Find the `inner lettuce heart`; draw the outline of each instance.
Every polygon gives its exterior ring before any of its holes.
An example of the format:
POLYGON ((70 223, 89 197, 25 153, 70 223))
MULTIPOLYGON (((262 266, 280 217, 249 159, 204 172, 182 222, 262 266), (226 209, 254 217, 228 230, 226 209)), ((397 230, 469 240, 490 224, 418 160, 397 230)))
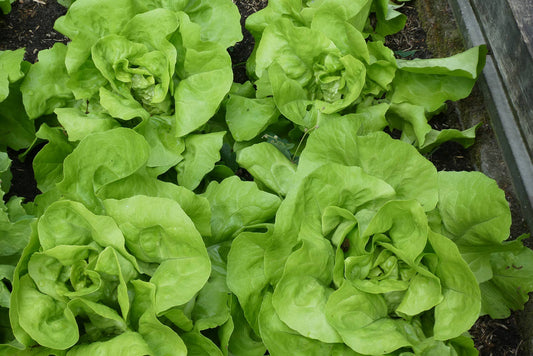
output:
POLYGON ((343 54, 328 37, 319 31, 305 27, 296 27, 289 19, 281 19, 265 29, 257 49, 255 73, 261 79, 257 82, 258 92, 272 93, 275 101, 281 113, 296 124, 311 127, 316 125, 316 115, 313 116, 313 110, 318 110, 326 114, 336 113, 354 103, 359 96, 364 86, 366 70, 362 62, 350 54, 343 54))

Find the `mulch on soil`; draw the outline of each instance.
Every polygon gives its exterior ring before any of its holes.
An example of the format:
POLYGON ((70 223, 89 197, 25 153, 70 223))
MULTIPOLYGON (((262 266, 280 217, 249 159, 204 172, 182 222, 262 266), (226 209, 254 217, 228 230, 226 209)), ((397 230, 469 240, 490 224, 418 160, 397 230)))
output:
MULTIPOLYGON (((0 50, 11 50, 26 47, 25 59, 30 62, 35 62, 39 50, 51 48, 56 41, 66 43, 67 39, 52 28, 55 20, 67 11, 54 0, 17 0, 13 5, 12 13, 5 15, 0 14, 0 50)), ((487 317, 481 317, 470 331, 481 356, 501 356, 522 355, 523 341, 520 336, 516 315, 514 315, 504 320, 493 320, 487 317)), ((386 38, 386 45, 395 51, 399 57, 408 59, 433 57, 426 44, 426 33, 422 27, 414 2, 405 4, 401 11, 408 16, 406 28, 399 33, 386 38)), ((267 6, 267 0, 234 0, 242 16, 241 21, 243 28, 244 39, 228 50, 232 59, 235 81, 241 83, 247 80, 245 63, 252 51, 254 44, 253 38, 244 27, 245 19, 251 14, 267 6)), ((6 198, 15 195, 31 200, 39 193, 35 184, 31 162, 33 156, 30 152, 23 163, 17 158, 20 152, 8 151, 12 161, 13 185, 6 198)), ((446 143, 427 157, 436 165, 438 170, 464 170, 468 171, 475 170, 475 165, 472 161, 468 151, 456 143, 446 143)), ((451 106, 447 112, 440 114, 430 122, 436 129, 455 128, 462 129, 460 121, 451 106)))
POLYGON ((36 62, 38 51, 52 47, 54 43, 59 42, 67 43, 67 38, 52 29, 55 20, 66 13, 66 9, 60 5, 54 0, 17 0, 12 5, 12 11, 7 15, 0 14, 0 50, 14 50, 22 47, 26 48, 25 60, 32 62, 36 62))

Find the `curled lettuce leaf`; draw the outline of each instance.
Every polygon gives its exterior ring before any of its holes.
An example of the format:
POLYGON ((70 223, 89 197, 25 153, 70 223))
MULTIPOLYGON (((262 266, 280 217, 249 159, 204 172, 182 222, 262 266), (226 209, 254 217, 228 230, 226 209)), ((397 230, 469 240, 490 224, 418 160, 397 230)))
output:
POLYGON ((270 125, 276 122, 279 116, 279 112, 272 97, 262 98, 256 98, 256 91, 250 82, 242 84, 234 83, 230 92, 228 99, 225 103, 225 119, 230 132, 233 137, 236 141, 246 141, 254 139, 270 125))
POLYGON ((73 152, 65 158, 63 165, 63 180, 57 184, 58 189, 69 199, 82 202, 92 210, 97 211, 102 209, 101 202, 95 197, 99 189, 106 185, 131 175, 146 165, 149 155, 149 146, 142 136, 129 129, 123 128, 115 129, 91 135, 82 140, 73 152), (87 156, 92 156, 93 160, 86 160, 87 156))
POLYGON ((232 239, 243 229, 261 223, 267 222, 274 217, 281 201, 280 198, 272 194, 259 190, 257 186, 254 182, 243 182, 238 177, 234 176, 221 181, 221 183, 213 182, 207 187, 206 191, 203 195, 210 201, 212 215, 211 220, 212 235, 211 242, 218 242, 232 239))
POLYGON ((222 146, 225 132, 215 132, 206 134, 188 135, 185 139, 185 151, 183 155, 183 161, 176 167, 177 173, 178 184, 193 191, 200 183, 203 177, 213 169, 215 165, 220 159, 220 150, 222 146))
POLYGON ((147 1, 141 0, 137 0, 139 6, 146 9, 163 8, 169 9, 175 11, 183 11, 190 17, 193 22, 201 26, 201 40, 219 43, 225 48, 232 46, 237 42, 241 40, 243 36, 241 32, 240 23, 240 14, 235 4, 229 0, 186 0, 182 1, 162 0, 151 0, 147 1))
POLYGON ((192 221, 175 201, 163 198, 148 197, 139 195, 134 197, 122 200, 104 200, 105 212, 114 219, 123 233, 126 246, 138 260, 150 265, 158 264, 153 273, 149 267, 147 272, 151 277, 150 281, 156 286, 155 303, 155 312, 159 314, 175 306, 185 304, 200 290, 207 280, 211 268, 206 249, 200 234, 196 229, 192 221))
POLYGON ((285 196, 293 185, 294 177, 296 170, 296 165, 287 158, 273 145, 269 143, 263 142, 240 150, 237 154, 237 162, 248 171, 260 182, 274 192, 280 195, 285 196))
POLYGON ((393 90, 391 94, 391 101, 395 103, 408 102, 415 105, 423 106, 427 112, 434 112, 440 108, 446 100, 457 100, 468 96, 478 76, 484 67, 487 50, 485 46, 478 46, 448 58, 404 60, 397 60, 399 69, 393 83, 393 90))

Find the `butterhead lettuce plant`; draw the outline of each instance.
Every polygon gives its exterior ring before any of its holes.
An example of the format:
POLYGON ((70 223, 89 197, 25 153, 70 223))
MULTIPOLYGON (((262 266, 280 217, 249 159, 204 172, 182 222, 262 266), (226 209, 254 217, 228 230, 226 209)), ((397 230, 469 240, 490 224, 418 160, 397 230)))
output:
MULTIPOLYGON (((153 295, 141 308, 148 308, 150 323, 173 336, 160 342, 167 344, 171 339, 182 345, 179 354, 185 354, 186 347, 177 334, 157 320, 156 316, 160 316, 174 307, 185 304, 190 301, 206 282, 211 270, 210 260, 200 234, 176 201, 164 198, 137 196, 128 199, 103 201, 108 215, 97 215, 91 212, 80 203, 66 200, 53 203, 40 219, 15 274, 11 313, 15 336, 28 347, 35 343, 57 350, 70 349, 76 345, 111 339, 116 336, 124 340, 130 331, 135 331, 138 339, 150 344, 151 330, 143 328, 144 310, 136 310, 135 301, 144 296, 143 288, 153 295), (139 209, 143 210, 150 205, 164 206, 166 214, 162 215, 153 208, 153 215, 139 214, 139 209)), ((79 349, 88 348, 80 345, 79 349)))
MULTIPOLYGON (((439 352, 446 354, 474 354, 475 350, 466 333, 482 312, 482 305, 493 305, 500 294, 481 294, 483 286, 478 276, 481 257, 465 245, 471 239, 450 238, 449 229, 437 224, 436 216, 453 216, 453 225, 468 233, 477 227, 479 220, 468 217, 489 214, 508 217, 510 213, 499 204, 491 204, 495 212, 489 213, 466 198, 463 202, 473 211, 467 216, 450 212, 450 194, 442 191, 458 180, 472 189, 481 178, 475 173, 437 173, 433 165, 407 143, 396 141, 381 132, 362 136, 354 135, 358 124, 345 117, 327 122, 313 132, 301 156, 292 187, 278 210, 275 223, 264 232, 244 232, 235 239, 228 261, 228 285, 239 299, 247 319, 261 337, 272 354, 294 353, 295 348, 301 354, 361 354, 365 355, 428 354, 439 352)), ((478 251, 494 248, 495 255, 483 261, 489 271, 500 269, 500 258, 516 258, 524 269, 532 263, 524 263, 529 250, 518 241, 509 244, 507 257, 501 255, 507 248, 499 242, 477 241, 478 251)), ((487 181, 475 188, 476 194, 491 199, 500 195, 499 189, 486 190, 489 179, 485 177, 487 181)), ((486 285, 486 290, 503 281, 495 276, 496 280, 486 285)), ((463 208, 462 200, 453 200, 459 210, 463 208)), ((520 281, 520 289, 530 287, 526 281, 520 281)), ((259 181, 268 179, 261 172, 257 172, 259 181)))
POLYGON ((466 147, 472 144, 476 127, 464 131, 454 130, 434 131, 427 121, 444 109, 446 100, 458 100, 468 95, 483 67, 486 48, 482 46, 473 48, 461 54, 444 59, 410 60, 396 59, 393 51, 385 46, 379 37, 399 31, 403 26, 405 19, 397 10, 402 5, 397 5, 388 0, 380 1, 359 0, 355 1, 317 1, 307 2, 287 0, 270 1, 266 8, 247 18, 247 27, 253 35, 257 44, 247 64, 250 77, 256 82, 258 99, 272 97, 280 113, 303 131, 312 129, 333 114, 354 114, 376 105, 387 105, 386 117, 389 128, 402 130, 402 139, 414 145, 423 152, 429 152, 442 143, 451 140, 458 142, 466 147), (369 13, 375 14, 376 23, 369 21, 369 13))
POLYGON ((213 115, 232 82, 231 62, 226 49, 242 37, 238 23, 238 11, 231 1, 217 1, 211 4, 189 4, 185 2, 142 2, 127 0, 110 3, 103 1, 86 0, 74 2, 66 15, 57 20, 55 28, 72 40, 67 47, 54 50, 52 63, 46 65, 36 65, 30 72, 24 87, 26 109, 32 118, 52 113, 55 108, 68 107, 72 105, 69 101, 77 101, 78 116, 86 117, 95 111, 106 119, 134 120, 146 120, 153 115, 161 115, 170 118, 174 135, 183 136, 200 127, 213 115), (214 31, 209 24, 212 17, 223 16, 226 26, 220 31, 214 31), (57 72, 62 73, 51 81, 60 84, 46 90, 39 87, 38 83, 44 81, 57 72))

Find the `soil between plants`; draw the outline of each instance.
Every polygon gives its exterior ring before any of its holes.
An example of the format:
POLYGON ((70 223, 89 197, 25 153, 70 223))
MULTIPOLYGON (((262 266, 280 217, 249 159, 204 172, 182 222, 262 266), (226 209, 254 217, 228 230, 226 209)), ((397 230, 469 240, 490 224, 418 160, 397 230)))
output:
POLYGON ((17 0, 12 5, 12 11, 7 15, 0 14, 0 50, 14 50, 22 47, 26 48, 25 60, 32 62, 36 62, 38 51, 52 47, 55 42, 67 42, 66 37, 53 30, 53 25, 56 19, 66 13, 66 8, 60 5, 54 0, 17 0))
MULTIPOLYGON (((53 24, 56 19, 66 13, 66 9, 53 0, 18 0, 12 4, 12 12, 7 15, 0 14, 0 50, 14 50, 22 47, 26 48, 25 60, 35 63, 39 50, 51 48, 55 42, 68 42, 65 37, 53 30, 53 24)), ((396 52, 398 57, 410 59, 435 57, 427 45, 427 30, 450 51, 458 47, 457 33, 445 28, 442 32, 442 26, 456 27, 448 7, 443 10, 448 12, 448 20, 423 24, 416 9, 421 9, 424 13, 432 11, 428 0, 416 0, 405 4, 401 10, 408 18, 406 28, 399 33, 386 38, 386 45, 396 52)), ((509 318, 502 320, 492 320, 486 316, 479 319, 470 331, 481 356, 507 356, 524 354, 522 347, 524 343, 521 338, 517 319, 519 312, 515 312, 509 318)), ((228 50, 232 59, 235 81, 241 83, 247 80, 245 62, 253 50, 254 39, 244 27, 245 20, 251 14, 267 6, 267 0, 233 0, 239 8, 244 39, 228 50)), ((480 162, 479 153, 475 148, 465 149, 457 143, 446 143, 427 156, 439 170, 456 171, 466 171, 479 170, 485 162, 480 162)), ((8 150, 8 154, 13 161, 11 169, 13 175, 12 186, 5 199, 14 195, 25 197, 27 201, 32 201, 39 192, 33 177, 32 160, 38 149, 33 149, 22 162, 18 157, 22 152, 8 150)), ((476 87, 472 96, 458 103, 450 103, 447 110, 431 120, 431 125, 437 129, 455 128, 464 130, 463 123, 469 123, 469 119, 463 120, 464 112, 473 106, 483 108, 483 102, 476 87)), ((515 238, 527 230, 520 215, 520 211, 510 184, 497 179, 510 202, 514 221, 511 236, 515 238)), ((478 139, 496 140, 486 119, 478 132, 478 139)), ((455 53, 441 54, 439 56, 450 55, 455 53)))

